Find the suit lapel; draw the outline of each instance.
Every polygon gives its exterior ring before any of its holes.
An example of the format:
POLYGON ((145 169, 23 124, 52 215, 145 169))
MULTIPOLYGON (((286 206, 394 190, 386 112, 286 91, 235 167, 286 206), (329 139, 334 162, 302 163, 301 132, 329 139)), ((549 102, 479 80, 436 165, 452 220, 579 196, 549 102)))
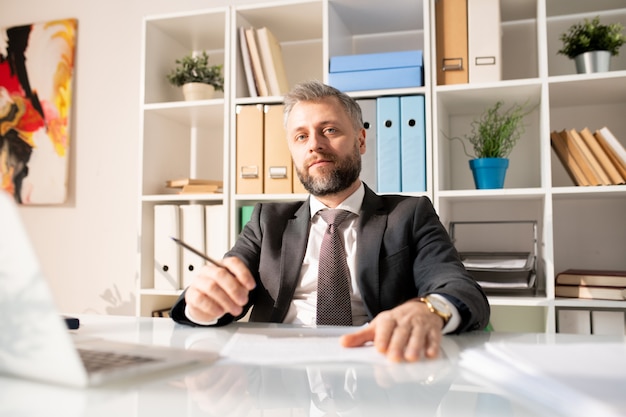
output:
POLYGON ((288 220, 283 236, 281 250, 280 269, 281 273, 279 291, 275 306, 271 320, 273 322, 282 322, 286 315, 298 282, 307 244, 310 227, 310 209, 309 200, 308 198, 296 212, 293 218, 288 220))
POLYGON ((358 224, 357 234, 359 238, 359 242, 357 248, 357 281, 366 307, 370 316, 373 317, 373 312, 380 312, 380 294, 379 261, 382 242, 388 216, 380 198, 365 185, 365 193, 358 224))

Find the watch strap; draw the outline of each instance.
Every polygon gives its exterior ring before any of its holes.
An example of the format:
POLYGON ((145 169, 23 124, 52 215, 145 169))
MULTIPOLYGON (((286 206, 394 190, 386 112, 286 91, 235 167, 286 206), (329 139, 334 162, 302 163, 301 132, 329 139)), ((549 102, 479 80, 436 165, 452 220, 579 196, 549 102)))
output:
POLYGON ((444 322, 443 326, 445 327, 446 325, 450 320, 452 316, 451 312, 446 314, 446 313, 436 308, 433 304, 428 298, 428 296, 424 296, 426 297, 419 297, 415 300, 425 304, 431 313, 433 313, 442 318, 443 322, 444 322))

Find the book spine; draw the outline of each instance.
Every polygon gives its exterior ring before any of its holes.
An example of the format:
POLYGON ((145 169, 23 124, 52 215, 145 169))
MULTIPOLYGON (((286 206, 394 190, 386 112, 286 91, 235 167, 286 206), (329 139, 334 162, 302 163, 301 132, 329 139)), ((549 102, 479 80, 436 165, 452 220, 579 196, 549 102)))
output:
POLYGON ((575 141, 574 137, 566 129, 560 132, 561 137, 563 138, 567 149, 574 159, 582 171, 585 177, 590 185, 600 185, 600 181, 587 162, 581 150, 575 141))
POLYGON ((597 160, 602 167, 609 178, 612 184, 623 184, 626 182, 626 178, 622 176, 605 150, 601 145, 598 140, 589 129, 586 127, 580 131, 580 135, 595 156, 597 160))
POLYGON ((555 295, 559 297, 589 299, 595 299, 614 300, 621 301, 626 299, 626 289, 618 288, 595 287, 585 286, 561 285, 555 285, 555 295))
POLYGON ((573 139, 576 145, 580 150, 583 157, 585 161, 594 174, 597 179, 599 185, 611 185, 612 183, 610 179, 593 153, 587 144, 581 136, 575 129, 571 129, 569 133, 573 139))
POLYGON ((587 186, 589 183, 584 174, 568 150, 563 137, 558 132, 554 131, 551 134, 551 145, 562 164, 575 185, 580 186, 587 186))
POLYGON ((623 147, 612 134, 608 128, 605 127, 596 131, 594 135, 598 140, 622 176, 626 179, 626 156, 622 157, 620 155, 626 152, 623 147))

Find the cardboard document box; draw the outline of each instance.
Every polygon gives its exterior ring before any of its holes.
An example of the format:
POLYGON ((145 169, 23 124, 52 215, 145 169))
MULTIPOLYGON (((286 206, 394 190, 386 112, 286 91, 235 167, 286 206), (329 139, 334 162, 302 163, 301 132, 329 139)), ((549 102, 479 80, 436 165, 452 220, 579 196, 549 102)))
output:
POLYGON ((397 88, 419 87, 424 85, 423 78, 423 55, 421 50, 353 55, 335 56, 330 58, 329 78, 329 84, 342 91, 352 91, 397 88))

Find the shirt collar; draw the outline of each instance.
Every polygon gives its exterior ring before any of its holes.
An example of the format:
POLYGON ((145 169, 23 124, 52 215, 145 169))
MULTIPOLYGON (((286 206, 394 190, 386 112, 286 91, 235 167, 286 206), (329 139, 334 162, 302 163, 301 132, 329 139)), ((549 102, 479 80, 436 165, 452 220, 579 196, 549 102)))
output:
MULTIPOLYGON (((336 207, 336 209, 341 209, 349 211, 357 215, 359 214, 362 204, 365 192, 363 182, 361 182, 359 188, 336 207)), ((310 198, 310 213, 311 219, 319 210, 329 208, 318 200, 315 196, 311 195, 310 198)))

